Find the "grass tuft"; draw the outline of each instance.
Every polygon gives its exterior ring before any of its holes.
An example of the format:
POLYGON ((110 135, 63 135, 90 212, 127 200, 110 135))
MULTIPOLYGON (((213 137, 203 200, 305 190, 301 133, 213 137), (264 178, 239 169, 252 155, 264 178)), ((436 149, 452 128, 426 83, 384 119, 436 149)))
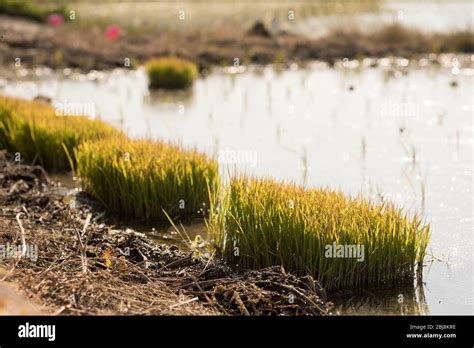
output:
POLYGON ((198 75, 198 70, 196 65, 189 61, 173 57, 166 57, 149 60, 146 64, 145 68, 149 78, 150 83, 149 84, 150 88, 157 89, 161 88, 166 89, 183 89, 191 86, 194 80, 198 75))
POLYGON ((92 140, 110 136, 121 136, 122 133, 110 126, 98 120, 92 120, 85 116, 56 116, 56 110, 49 104, 6 97, 0 97, 0 149, 5 149, 13 153, 19 153, 24 160, 42 165, 45 169, 61 171, 71 169, 70 158, 74 166, 75 157, 69 158, 73 153, 74 147, 84 140, 92 140))
POLYGON ((162 142, 155 142, 147 140, 111 139, 105 139, 97 142, 85 142, 76 149, 75 154, 77 161, 77 173, 83 180, 84 188, 101 201, 112 211, 127 217, 150 221, 167 222, 168 220, 163 210, 173 219, 199 213, 206 214, 209 206, 208 186, 216 188, 218 177, 218 167, 217 162, 194 150, 185 150, 179 146, 162 142))
POLYGON ((277 182, 271 179, 258 179, 239 176, 231 179, 228 187, 222 189, 222 193, 211 196, 211 207, 219 205, 216 210, 211 209, 207 224, 212 241, 219 254, 230 263, 245 268, 257 269, 272 265, 282 265, 287 271, 302 275, 310 274, 318 279, 328 289, 413 280, 417 267, 421 267, 430 237, 429 226, 416 216, 409 217, 403 210, 390 203, 376 204, 363 197, 347 197, 342 192, 323 189, 307 189, 291 184, 277 182), (355 257, 328 257, 327 249, 334 244, 344 246, 360 245, 364 247, 364 257, 362 262, 355 257))

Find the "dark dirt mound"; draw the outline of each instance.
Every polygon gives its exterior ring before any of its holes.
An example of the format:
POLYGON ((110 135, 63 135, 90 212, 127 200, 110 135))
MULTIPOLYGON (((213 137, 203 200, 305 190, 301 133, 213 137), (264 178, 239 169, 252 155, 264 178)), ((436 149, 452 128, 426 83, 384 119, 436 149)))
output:
POLYGON ((46 173, 41 166, 37 166, 25 165, 14 161, 13 156, 9 155, 6 151, 2 150, 0 152, 0 182, 2 183, 2 187, 8 187, 17 182, 22 181, 28 186, 30 190, 34 188, 39 189, 44 185, 48 185, 48 181, 46 173))
POLYGON ((41 166, 37 166, 25 165, 20 162, 15 162, 13 156, 9 155, 6 151, 2 150, 0 152, 0 189, 2 193, 0 196, 3 201, 8 202, 21 201, 23 195, 26 195, 30 199, 39 198, 42 191, 44 191, 49 183, 46 173, 41 166))
POLYGON ((240 275, 231 274, 227 277, 212 279, 202 279, 204 274, 197 278, 190 276, 186 284, 181 284, 180 286, 216 307, 222 312, 227 314, 250 315, 316 315, 329 314, 324 291, 317 282, 310 277, 299 278, 285 272, 282 267, 275 266, 255 271, 250 271, 240 275))
POLYGON ((271 34, 267 28, 265 26, 263 22, 259 21, 257 21, 247 32, 248 35, 252 35, 257 36, 269 38, 271 35, 271 34))
POLYGON ((18 283, 25 292, 34 297, 51 312, 65 314, 138 314, 193 315, 330 315, 331 303, 327 302, 324 290, 310 277, 296 277, 287 273, 281 267, 272 267, 257 271, 237 272, 229 268, 217 258, 204 258, 191 253, 182 252, 175 246, 157 245, 145 235, 129 230, 118 230, 100 220, 102 215, 86 202, 73 207, 58 196, 51 193, 52 185, 41 168, 12 162, 6 153, 0 152, 0 206, 2 210, 0 221, 0 244, 18 245, 17 252, 8 258, 0 258, 0 267, 6 268, 8 275, 0 279, 18 283), (36 259, 31 258, 32 254, 19 252, 24 247, 26 251, 32 246, 37 248, 36 259))

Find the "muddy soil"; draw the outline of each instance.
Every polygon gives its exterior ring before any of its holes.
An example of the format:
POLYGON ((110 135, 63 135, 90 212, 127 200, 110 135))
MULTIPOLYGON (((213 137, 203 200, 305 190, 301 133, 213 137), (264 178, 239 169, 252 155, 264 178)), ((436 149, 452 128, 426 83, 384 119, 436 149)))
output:
POLYGON ((102 220, 104 215, 87 195, 73 205, 65 202, 63 197, 55 194, 56 183, 52 182, 41 167, 13 162, 11 156, 1 150, 0 155, 0 243, 2 247, 0 261, 0 293, 5 295, 0 303, 0 313, 6 314, 19 303, 24 310, 23 314, 35 313, 70 315, 97 314, 184 315, 330 315, 332 306, 320 285, 310 277, 296 277, 287 273, 280 266, 245 272, 233 270, 216 258, 206 258, 191 252, 180 251, 176 246, 158 245, 145 235, 129 230, 120 230, 102 220))
POLYGON ((53 68, 77 68, 87 71, 93 69, 106 69, 126 66, 126 57, 130 59, 132 67, 141 64, 153 56, 174 55, 197 62, 201 70, 209 68, 213 65, 233 65, 235 57, 243 64, 292 63, 302 63, 314 60, 319 60, 331 63, 344 58, 399 56, 410 58, 434 52, 470 53, 474 51, 474 39, 465 33, 438 35, 425 34, 395 26, 389 26, 373 34, 364 34, 357 30, 349 29, 337 31, 315 40, 309 39, 304 36, 283 31, 271 32, 257 21, 252 28, 238 28, 234 30, 220 30, 208 33, 178 32, 143 33, 139 36, 126 35, 113 42, 108 41, 100 29, 78 27, 71 24, 56 28, 26 19, 0 15, 0 65, 14 67, 15 59, 20 58, 22 66, 28 68, 40 66, 47 66, 53 68))

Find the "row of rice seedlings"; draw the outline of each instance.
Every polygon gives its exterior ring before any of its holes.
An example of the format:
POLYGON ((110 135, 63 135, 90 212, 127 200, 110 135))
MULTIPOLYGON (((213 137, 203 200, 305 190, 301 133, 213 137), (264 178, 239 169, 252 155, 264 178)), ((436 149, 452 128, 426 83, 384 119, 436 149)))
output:
POLYGON ((341 192, 324 189, 306 189, 293 184, 277 182, 271 179, 258 179, 241 176, 231 178, 229 186, 211 195, 211 209, 207 224, 213 245, 221 256, 232 264, 245 268, 258 268, 274 265, 281 265, 288 271, 303 275, 311 274, 328 289, 413 280, 417 266, 421 268, 430 236, 429 227, 417 216, 409 216, 400 208, 390 203, 375 203, 363 197, 348 197, 341 192), (348 250, 355 254, 349 255, 348 250))
POLYGON ((82 178, 84 188, 101 201, 113 212, 131 218, 167 222, 166 212, 172 219, 198 213, 207 214, 209 204, 208 187, 216 187, 218 179, 218 163, 207 156, 194 150, 185 150, 181 146, 167 143, 144 140, 118 139, 103 139, 105 140, 83 142, 74 152, 77 160, 76 173, 82 178))
POLYGON ((228 185, 218 192, 218 166, 216 162, 195 150, 185 150, 178 145, 144 140, 130 140, 109 126, 85 117, 56 116, 53 108, 45 104, 0 97, 0 146, 31 160, 35 160, 47 168, 64 169, 72 162, 86 189, 116 213, 139 219, 168 221, 167 214, 173 218, 201 212, 205 214, 208 207, 220 207, 210 210, 208 228, 214 244, 220 254, 230 262, 245 268, 259 268, 271 265, 283 265, 288 271, 300 274, 311 274, 321 281, 326 288, 335 288, 396 281, 412 277, 416 267, 421 268, 429 240, 429 227, 417 215, 410 217, 392 203, 376 204, 362 197, 347 197, 341 192, 322 189, 308 189, 267 179, 256 179, 243 176, 233 177, 228 185), (351 255, 327 254, 328 250, 337 246, 363 246, 363 260, 351 255))
POLYGON ((152 59, 146 63, 145 68, 149 78, 149 87, 153 89, 183 89, 189 87, 198 76, 198 67, 192 62, 174 57, 161 57, 163 58, 152 59))
POLYGON ((47 170, 68 170, 75 159, 71 157, 74 147, 84 140, 98 139, 110 136, 121 136, 121 133, 110 126, 98 120, 93 120, 85 116, 57 116, 54 107, 44 103, 6 97, 0 97, 0 148, 5 149, 13 153, 19 153, 22 159, 42 165, 47 170))

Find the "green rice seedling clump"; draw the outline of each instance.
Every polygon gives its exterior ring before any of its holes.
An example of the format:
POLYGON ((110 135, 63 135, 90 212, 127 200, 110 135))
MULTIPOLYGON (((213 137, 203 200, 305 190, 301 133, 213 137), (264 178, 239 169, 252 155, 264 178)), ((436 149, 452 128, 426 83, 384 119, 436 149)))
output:
POLYGON ((61 171, 71 169, 71 164, 74 165, 73 148, 85 140, 92 140, 112 136, 122 136, 122 133, 105 123, 98 120, 93 120, 85 116, 57 116, 54 108, 48 104, 6 97, 0 97, 0 148, 5 149, 13 153, 19 153, 22 159, 42 165, 45 169, 61 171))
POLYGON ((163 210, 172 218, 194 215, 198 213, 206 214, 209 207, 209 193, 208 188, 216 187, 218 178, 218 166, 216 161, 195 150, 186 150, 177 145, 146 140, 127 140, 106 139, 98 142, 86 142, 80 145, 75 152, 77 160, 77 175, 82 178, 84 188, 101 201, 113 212, 126 217, 149 221, 167 222, 167 218, 163 210))
POLYGON ((183 89, 191 86, 194 80, 198 75, 198 70, 196 65, 189 61, 173 57, 164 57, 162 58, 152 59, 146 63, 145 68, 149 78, 149 86, 153 89, 183 89))
POLYGON ((310 274, 320 281, 324 287, 328 289, 413 280, 417 270, 421 269, 430 236, 429 226, 416 216, 409 217, 402 209, 390 203, 375 203, 363 197, 348 197, 341 192, 324 189, 307 189, 291 184, 283 183, 268 179, 260 179, 238 176, 231 179, 229 185, 211 197, 211 210, 207 223, 212 242, 218 253, 230 263, 240 267, 256 269, 272 265, 282 265, 287 271, 302 275, 310 274), (342 258, 339 246, 344 247, 342 258))

